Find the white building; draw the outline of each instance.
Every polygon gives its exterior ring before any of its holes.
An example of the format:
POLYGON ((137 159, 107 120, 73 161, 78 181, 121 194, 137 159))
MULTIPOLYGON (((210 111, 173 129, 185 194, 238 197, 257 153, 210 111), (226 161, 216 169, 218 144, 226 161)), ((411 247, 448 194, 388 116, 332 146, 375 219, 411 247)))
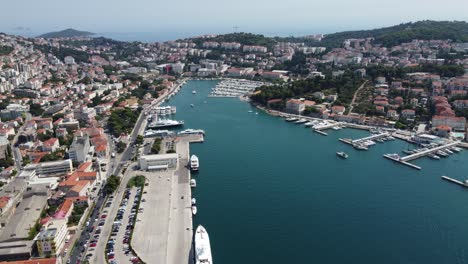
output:
POLYGON ((43 228, 39 233, 34 240, 36 241, 39 255, 42 257, 51 256, 57 256, 61 251, 65 243, 66 236, 68 235, 67 223, 67 219, 51 219, 43 228))
POLYGON ((47 162, 43 162, 35 164, 29 164, 23 169, 26 171, 35 171, 35 174, 39 177, 44 177, 59 176, 66 175, 73 171, 73 167, 71 158, 66 160, 53 161, 47 162))
POLYGON ((170 153, 172 154, 163 154, 151 155, 141 156, 139 161, 140 169, 143 170, 159 170, 163 169, 174 168, 177 166, 178 154, 174 153, 170 153))

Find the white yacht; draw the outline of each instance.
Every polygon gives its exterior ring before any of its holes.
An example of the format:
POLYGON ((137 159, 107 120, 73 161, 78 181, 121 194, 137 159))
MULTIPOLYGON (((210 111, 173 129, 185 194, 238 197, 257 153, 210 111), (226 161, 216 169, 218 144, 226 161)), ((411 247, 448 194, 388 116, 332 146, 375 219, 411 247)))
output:
POLYGON ((213 264, 212 259, 210 241, 207 232, 203 226, 199 225, 196 230, 195 236, 194 241, 195 239, 195 257, 196 263, 194 264, 213 264))
POLYGON ((192 155, 190 159, 190 166, 191 170, 196 171, 198 171, 199 167, 199 160, 197 156, 196 155, 192 155))
POLYGON ((191 179, 190 182, 190 186, 194 188, 195 186, 196 188, 196 180, 195 179, 191 179))
POLYGON ((192 92, 192 94, 196 94, 197 93, 194 89, 192 92))
POLYGON ((196 198, 192 198, 191 200, 191 204, 194 205, 196 204, 196 198))

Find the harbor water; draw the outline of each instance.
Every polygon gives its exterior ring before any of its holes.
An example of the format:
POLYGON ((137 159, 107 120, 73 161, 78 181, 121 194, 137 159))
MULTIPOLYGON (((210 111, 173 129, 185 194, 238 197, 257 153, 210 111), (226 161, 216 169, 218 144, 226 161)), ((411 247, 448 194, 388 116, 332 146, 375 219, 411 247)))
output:
POLYGON ((194 225, 203 224, 210 236, 214 263, 228 264, 291 263, 468 263, 468 189, 440 179, 443 174, 464 181, 468 176, 468 149, 438 161, 422 158, 411 162, 424 168, 419 171, 395 163, 382 157, 384 153, 399 153, 409 147, 407 143, 397 140, 377 144, 366 151, 357 151, 350 146, 340 142, 338 138, 356 138, 368 136, 369 132, 351 129, 330 130, 326 136, 315 133, 301 125, 289 123, 278 117, 270 116, 235 98, 207 98, 216 81, 190 81, 166 104, 178 107, 174 119, 185 121, 184 128, 205 129, 206 135, 204 143, 191 145, 191 154, 196 154, 200 160, 200 172, 194 176, 198 181, 192 195, 197 199, 198 213, 194 220, 194 225), (336 151, 344 151, 349 154, 349 159, 341 159, 336 156, 336 151))

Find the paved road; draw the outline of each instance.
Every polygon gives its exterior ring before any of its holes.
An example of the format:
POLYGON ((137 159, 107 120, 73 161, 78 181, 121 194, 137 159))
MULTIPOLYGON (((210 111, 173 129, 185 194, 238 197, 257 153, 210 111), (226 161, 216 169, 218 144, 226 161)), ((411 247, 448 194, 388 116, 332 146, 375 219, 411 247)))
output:
MULTIPOLYGON (((84 249, 84 242, 90 238, 90 234, 87 227, 84 227, 85 230, 79 229, 75 235, 75 236, 79 236, 78 241, 77 239, 76 245, 73 252, 71 252, 70 259, 70 263, 75 263, 79 259, 81 254, 84 249)), ((98 216, 100 210, 103 205, 105 198, 104 196, 100 195, 98 199, 91 215, 89 219, 90 225, 89 223, 89 227, 93 226, 97 224, 95 220, 98 216)))

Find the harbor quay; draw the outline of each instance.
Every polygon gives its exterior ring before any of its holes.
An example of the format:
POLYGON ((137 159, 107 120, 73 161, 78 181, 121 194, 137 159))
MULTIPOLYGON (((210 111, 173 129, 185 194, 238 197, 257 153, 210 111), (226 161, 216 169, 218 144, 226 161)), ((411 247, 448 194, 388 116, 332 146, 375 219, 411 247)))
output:
POLYGON ((174 167, 170 167, 166 169, 156 169, 148 171, 139 171, 138 173, 145 176, 147 181, 142 198, 142 202, 140 206, 145 211, 138 215, 131 243, 134 251, 145 263, 187 263, 193 259, 192 246, 193 229, 191 203, 190 171, 187 165, 190 157, 189 148, 191 142, 203 142, 203 135, 188 135, 169 139, 175 141, 175 147, 177 155, 177 163, 174 167))

